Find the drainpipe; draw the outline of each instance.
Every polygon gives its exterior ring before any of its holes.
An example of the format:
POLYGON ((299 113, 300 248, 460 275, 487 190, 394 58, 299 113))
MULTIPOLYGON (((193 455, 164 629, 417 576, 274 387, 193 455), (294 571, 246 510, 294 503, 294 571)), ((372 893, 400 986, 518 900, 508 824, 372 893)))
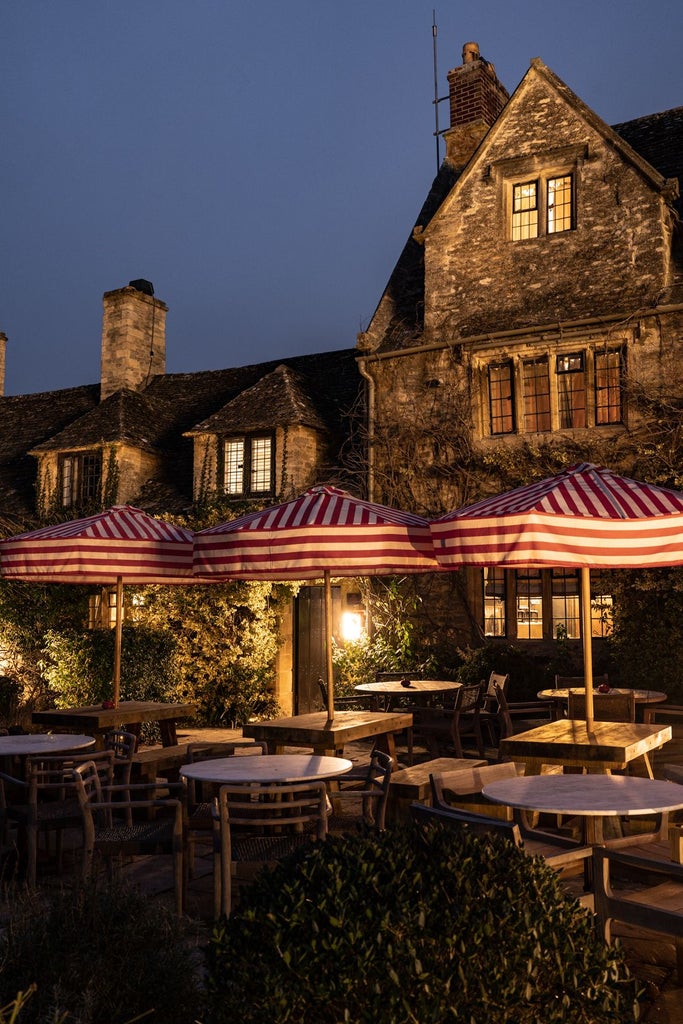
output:
POLYGON ((367 443, 368 458, 367 487, 368 501, 374 501, 375 475, 375 455, 374 451, 375 435, 375 380, 367 371, 365 358, 359 358, 357 361, 360 374, 368 382, 367 401, 367 443))

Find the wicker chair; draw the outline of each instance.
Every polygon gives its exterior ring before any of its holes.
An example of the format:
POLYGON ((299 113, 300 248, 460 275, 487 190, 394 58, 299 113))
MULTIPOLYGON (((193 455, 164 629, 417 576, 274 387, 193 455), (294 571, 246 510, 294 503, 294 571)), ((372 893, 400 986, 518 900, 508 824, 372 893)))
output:
MULTIPOLYGON (((635 722, 635 697, 632 691, 617 693, 597 693, 593 695, 594 721, 631 722, 635 722)), ((568 718, 586 720, 586 700, 584 691, 576 691, 570 689, 568 697, 568 718)))
MULTIPOLYGON (((188 879, 194 876, 195 843, 212 844, 213 821, 212 806, 218 792, 218 786, 210 783, 203 784, 197 780, 189 778, 183 780, 184 790, 186 858, 185 862, 188 879)), ((198 742, 189 744, 187 750, 187 764, 211 759, 235 756, 249 756, 264 755, 268 752, 266 742, 247 741, 198 742)))
POLYGON ((20 779, 0 772, 0 783, 3 793, 5 830, 8 824, 17 828, 20 859, 25 861, 27 885, 36 886, 39 843, 41 834, 55 834, 57 867, 61 870, 63 855, 63 833, 68 829, 81 827, 81 811, 72 775, 74 768, 86 762, 93 764, 102 785, 109 786, 113 783, 114 763, 114 751, 107 751, 28 757, 26 763, 26 779, 20 779))
POLYGON ((384 752, 375 749, 372 753, 369 765, 353 769, 338 779, 339 789, 332 793, 333 810, 328 823, 330 829, 345 831, 355 829, 363 825, 379 832, 384 830, 389 788, 394 762, 392 758, 384 752), (360 804, 358 813, 353 813, 345 806, 355 801, 360 804), (338 812, 335 805, 341 807, 338 812))
POLYGON ((144 793, 148 794, 156 789, 153 784, 135 784, 129 787, 110 787, 107 791, 102 788, 96 766, 92 761, 74 768, 72 773, 81 811, 84 835, 83 872, 85 878, 93 872, 97 855, 106 859, 111 871, 114 861, 126 856, 138 856, 168 854, 173 858, 173 866, 177 914, 181 917, 183 910, 183 817, 181 800, 172 798, 156 799, 137 799, 144 793), (128 810, 146 812, 145 817, 129 822, 128 810), (113 798, 124 791, 132 793, 132 800, 118 800, 113 798))
POLYGON ((218 799, 214 812, 214 911, 217 919, 221 914, 230 917, 232 901, 232 876, 236 865, 248 866, 252 869, 275 863, 302 846, 317 840, 324 840, 327 833, 327 790, 323 781, 281 785, 224 785, 220 787, 218 799))

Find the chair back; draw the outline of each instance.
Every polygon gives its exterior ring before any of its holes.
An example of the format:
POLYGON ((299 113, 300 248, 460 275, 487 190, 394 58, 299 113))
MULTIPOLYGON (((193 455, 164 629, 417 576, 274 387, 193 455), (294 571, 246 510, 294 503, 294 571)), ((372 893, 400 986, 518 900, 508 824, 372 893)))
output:
POLYGON ((499 780, 516 777, 517 769, 513 762, 503 762, 493 764, 432 774, 430 780, 433 806, 448 810, 456 808, 507 820, 512 820, 512 810, 506 806, 493 804, 483 796, 482 789, 488 783, 499 780))
MULTIPOLYGON (((635 696, 632 690, 624 693, 594 693, 593 700, 594 720, 598 721, 635 722, 635 696)), ((585 691, 578 691, 570 690, 568 704, 568 719, 586 719, 586 708, 585 691)))
POLYGON ((75 789, 73 774, 74 769, 85 764, 93 765, 100 787, 112 786, 114 771, 114 755, 112 751, 103 750, 86 753, 71 753, 48 755, 33 755, 27 758, 27 781, 29 785, 29 802, 35 803, 39 799, 53 799, 66 800, 68 793, 74 799, 75 789))
POLYGON ((478 836, 485 836, 491 834, 502 835, 514 843, 516 847, 522 847, 522 838, 519 826, 513 822, 457 809, 450 809, 431 807, 414 802, 411 806, 411 813, 415 821, 426 826, 440 824, 455 831, 466 829, 478 836))
POLYGON ((327 832, 327 790, 324 782, 312 782, 265 785, 222 785, 219 790, 218 801, 218 812, 221 828, 255 831, 259 836, 269 832, 298 831, 315 823, 318 839, 324 839, 327 832))
POLYGON ((476 709, 480 708, 484 696, 486 685, 484 681, 475 684, 461 687, 455 691, 454 711, 461 713, 473 712, 476 709))
POLYGON ((496 713, 498 706, 498 699, 496 693, 496 687, 502 690, 505 695, 507 695, 510 677, 509 674, 491 672, 486 687, 484 695, 482 708, 485 712, 492 713, 496 713))
MULTIPOLYGON (((554 685, 555 689, 585 688, 585 678, 583 675, 579 676, 568 676, 556 674, 554 678, 554 685)), ((594 689, 601 685, 609 685, 608 673, 593 676, 594 689)))
POLYGON ((373 750, 361 797, 362 803, 363 818, 367 823, 372 823, 377 831, 383 831, 385 827, 386 811, 394 762, 393 758, 385 752, 378 750, 373 750))

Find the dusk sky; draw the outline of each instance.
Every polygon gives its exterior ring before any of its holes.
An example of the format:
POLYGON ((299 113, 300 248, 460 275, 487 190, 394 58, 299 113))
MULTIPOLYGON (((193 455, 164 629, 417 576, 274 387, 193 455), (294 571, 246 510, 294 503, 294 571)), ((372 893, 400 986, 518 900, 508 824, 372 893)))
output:
MULTIPOLYGON (((609 125, 683 104, 683 3, 676 0, 575 0, 563 6, 528 0, 469 3, 440 0, 2 0, 0 11, 2 54, 0 187, 2 191, 0 330, 8 335, 5 394, 35 392, 98 382, 103 293, 141 277, 153 281, 156 297, 167 303, 167 372, 222 368, 355 345, 356 334, 367 326, 436 172, 432 15, 437 12, 439 97, 447 94, 446 71, 461 63, 462 43, 475 40, 511 93, 535 57, 539 57, 609 125)), ((448 126, 447 102, 439 105, 440 129, 448 126)))

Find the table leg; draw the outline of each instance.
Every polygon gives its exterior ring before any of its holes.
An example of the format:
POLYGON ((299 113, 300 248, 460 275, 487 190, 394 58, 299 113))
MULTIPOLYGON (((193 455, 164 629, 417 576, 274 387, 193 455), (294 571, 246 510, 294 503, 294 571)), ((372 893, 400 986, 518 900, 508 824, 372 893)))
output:
POLYGON ((174 746, 178 744, 177 736, 176 721, 172 719, 159 720, 159 724, 162 746, 174 746))

